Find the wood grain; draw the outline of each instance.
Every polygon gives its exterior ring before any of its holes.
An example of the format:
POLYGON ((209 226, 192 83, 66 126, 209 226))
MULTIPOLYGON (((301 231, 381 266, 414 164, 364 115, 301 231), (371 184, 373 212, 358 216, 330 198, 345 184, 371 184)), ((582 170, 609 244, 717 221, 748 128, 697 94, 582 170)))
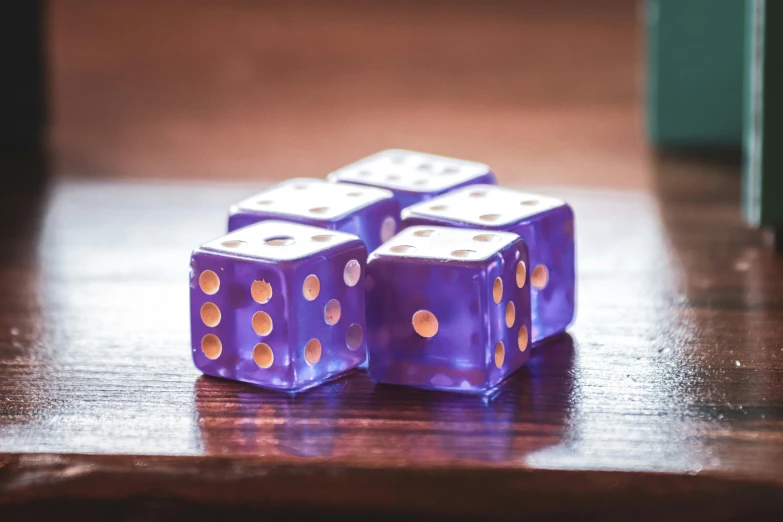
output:
POLYGON ((442 3, 312 2, 114 2, 51 1, 54 181, 35 184, 44 165, 1 162, 2 171, 32 182, 0 193, 0 520, 129 520, 290 519, 337 517, 347 520, 449 519, 780 520, 783 515, 783 260, 766 249, 764 235, 747 229, 740 218, 737 162, 650 156, 643 143, 636 83, 638 23, 633 2, 608 1, 442 3), (494 165, 502 182, 566 198, 577 211, 578 316, 569 333, 538 347, 529 364, 486 399, 376 385, 361 371, 294 397, 200 376, 190 361, 187 276, 189 253, 197 245, 224 233, 227 205, 276 179, 297 175, 322 176, 325 171, 390 145, 480 159, 494 165))
POLYGON ((496 395, 485 399, 376 385, 362 371, 297 396, 270 393, 247 385, 199 376, 190 361, 186 276, 190 249, 222 232, 228 204, 258 187, 69 181, 5 198, 2 235, 0 339, 0 503, 9 515, 66 511, 77 518, 110 513, 168 518, 185 513, 201 519, 228 512, 241 519, 258 512, 291 517, 317 514, 360 518, 372 515, 512 519, 523 513, 543 518, 566 516, 684 520, 776 517, 783 511, 783 339, 780 332, 783 259, 765 251, 761 234, 745 229, 737 209, 738 167, 661 157, 649 167, 657 174, 654 193, 570 189, 546 190, 573 203, 578 220, 579 314, 569 333, 537 348, 529 365, 501 386, 496 395))

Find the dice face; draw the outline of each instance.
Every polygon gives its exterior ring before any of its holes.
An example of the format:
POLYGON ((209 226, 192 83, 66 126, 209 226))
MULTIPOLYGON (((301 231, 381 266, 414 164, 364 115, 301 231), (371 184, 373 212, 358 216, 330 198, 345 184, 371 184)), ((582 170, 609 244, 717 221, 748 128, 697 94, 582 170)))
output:
POLYGON ((391 190, 399 202, 401 209, 463 186, 482 183, 487 184, 497 184, 497 179, 486 164, 405 150, 387 150, 368 157, 328 175, 330 181, 352 183, 383 188, 391 190))
POLYGON ((356 236, 292 223, 266 221, 237 230, 196 249, 192 255, 190 280, 192 352, 195 365, 205 374, 247 382, 273 389, 297 391, 316 385, 362 364, 366 359, 365 286, 366 248, 356 236))
POLYGON ((527 245, 517 234, 438 227, 410 227, 371 254, 367 266, 367 320, 369 371, 378 382, 471 393, 485 392, 523 365, 529 357, 530 305, 530 284, 525 276, 528 259, 527 245))
POLYGON ((536 342, 564 331, 572 321, 575 313, 575 260, 574 215, 572 209, 561 200, 499 187, 492 185, 478 185, 455 191, 421 204, 415 205, 402 211, 403 227, 422 225, 434 225, 508 231, 516 233, 526 240, 530 253, 529 276, 532 283, 532 341, 536 342))
POLYGON ((301 178, 289 180, 268 189, 231 207, 229 219, 229 231, 233 231, 251 224, 267 220, 281 220, 341 231, 356 235, 365 242, 368 251, 375 249, 395 234, 399 224, 399 205, 390 191, 382 189, 329 183, 324 180, 301 178))

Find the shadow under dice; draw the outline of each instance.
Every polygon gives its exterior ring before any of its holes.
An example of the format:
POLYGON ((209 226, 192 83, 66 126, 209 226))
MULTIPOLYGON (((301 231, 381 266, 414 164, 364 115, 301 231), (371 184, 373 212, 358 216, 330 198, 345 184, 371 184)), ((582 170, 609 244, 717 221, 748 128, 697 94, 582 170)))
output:
POLYGON ((514 232, 524 238, 529 248, 530 258, 529 270, 532 287, 532 341, 537 342, 564 331, 573 320, 575 311, 575 252, 574 215, 571 207, 561 200, 491 185, 477 185, 452 192, 426 202, 409 207, 402 212, 403 227, 432 225, 514 232))
POLYGON ((496 184, 497 180, 489 167, 482 163, 405 150, 386 150, 373 155, 338 170, 329 175, 329 181, 385 188, 391 190, 402 208, 409 206, 463 186, 477 184, 496 184))
POLYGON ((503 232, 487 233, 478 231, 439 227, 413 227, 405 230, 370 255, 367 266, 368 315, 367 320, 369 370, 375 381, 434 389, 481 393, 493 387, 524 364, 529 357, 530 305, 530 284, 527 276, 528 252, 525 242, 515 234, 503 232))
POLYGON ((318 384, 360 365, 366 360, 365 325, 365 285, 366 247, 356 236, 292 223, 266 221, 236 231, 196 248, 191 259, 191 318, 192 352, 195 365, 205 374, 247 382, 273 389, 299 391, 318 384))
POLYGON ((300 178, 286 181, 233 205, 230 210, 228 229, 233 231, 249 225, 267 220, 278 220, 299 223, 354 234, 365 242, 368 251, 372 251, 397 233, 399 222, 399 206, 391 191, 382 189, 330 183, 324 180, 300 178))

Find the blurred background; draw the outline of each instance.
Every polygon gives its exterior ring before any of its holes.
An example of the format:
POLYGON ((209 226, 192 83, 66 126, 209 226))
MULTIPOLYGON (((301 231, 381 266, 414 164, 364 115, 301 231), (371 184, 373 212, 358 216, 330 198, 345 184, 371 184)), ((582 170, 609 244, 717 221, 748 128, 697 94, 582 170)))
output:
POLYGON ((80 178, 193 179, 258 183, 296 176, 322 177, 338 167, 384 148, 409 148, 489 163, 504 185, 559 185, 643 189, 651 183, 643 114, 643 4, 629 0, 463 1, 299 0, 295 1, 49 0, 45 17, 46 50, 49 56, 50 142, 54 175, 80 178))

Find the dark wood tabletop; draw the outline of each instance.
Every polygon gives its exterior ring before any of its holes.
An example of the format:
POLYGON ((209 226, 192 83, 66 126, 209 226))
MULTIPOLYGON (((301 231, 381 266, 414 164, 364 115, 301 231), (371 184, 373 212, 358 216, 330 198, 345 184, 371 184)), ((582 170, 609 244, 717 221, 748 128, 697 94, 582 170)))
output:
POLYGON ((739 163, 733 158, 654 156, 645 145, 639 77, 641 51, 638 6, 625 0, 518 2, 384 2, 227 2, 50 1, 53 166, 0 161, 4 190, 0 191, 0 520, 163 520, 335 518, 358 519, 781 520, 783 507, 783 258, 767 249, 765 235, 744 226, 739 211, 739 163), (296 396, 201 376, 189 357, 188 258, 192 248, 225 232, 227 205, 278 179, 302 175, 318 177, 343 164, 386 147, 408 147, 491 163, 502 183, 566 198, 576 210, 578 251, 578 313, 568 333, 536 347, 531 362, 486 398, 375 385, 363 370, 296 396))
POLYGON ((543 188, 542 192, 566 198, 575 207, 578 233, 578 317, 568 333, 536 347, 530 363, 486 398, 375 385, 363 370, 294 397, 200 375, 190 360, 187 277, 189 252, 198 244, 223 232, 228 204, 258 187, 236 185, 63 181, 5 194, 2 209, 0 291, 0 509, 16 515, 57 511, 77 517, 100 510, 137 515, 172 511, 198 518, 229 512, 238 517, 255 513, 367 515, 380 512, 391 518, 406 515, 506 518, 578 515, 614 518, 723 519, 780 515, 783 505, 783 279, 783 259, 764 248, 764 236, 743 226, 737 204, 737 167, 663 157, 655 162, 656 189, 649 192, 543 188))

